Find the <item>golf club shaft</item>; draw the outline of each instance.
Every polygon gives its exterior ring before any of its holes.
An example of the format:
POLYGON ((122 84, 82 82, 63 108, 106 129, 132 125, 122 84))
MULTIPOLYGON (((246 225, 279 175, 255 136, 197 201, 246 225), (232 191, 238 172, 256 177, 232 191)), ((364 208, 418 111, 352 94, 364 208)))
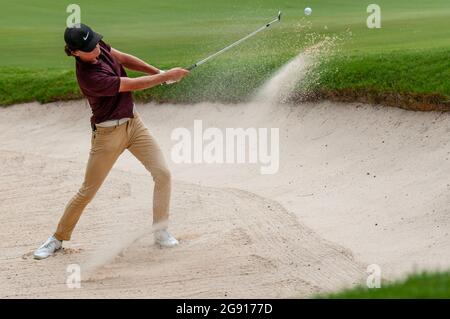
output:
POLYGON ((265 29, 275 22, 280 21, 281 12, 279 12, 278 17, 272 21, 266 24, 255 31, 251 33, 239 40, 226 47, 221 50, 190 66, 186 68, 186 69, 190 71, 196 67, 219 55, 224 52, 239 44, 249 38, 255 35, 261 31, 265 29))

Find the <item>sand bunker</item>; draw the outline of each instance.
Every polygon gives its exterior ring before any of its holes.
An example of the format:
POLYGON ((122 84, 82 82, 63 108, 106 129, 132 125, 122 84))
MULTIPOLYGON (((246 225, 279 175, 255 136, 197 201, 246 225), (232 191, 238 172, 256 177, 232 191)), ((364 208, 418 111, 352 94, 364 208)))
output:
POLYGON ((378 106, 329 103, 293 105, 277 103, 280 92, 302 78, 309 62, 307 56, 299 56, 267 83, 251 103, 234 105, 203 103, 192 105, 147 104, 138 106, 138 110, 150 130, 157 138, 168 160, 174 179, 171 230, 180 240, 180 246, 169 250, 156 248, 152 243, 151 222, 152 179, 140 163, 127 152, 122 155, 94 200, 87 208, 70 242, 56 256, 43 261, 32 260, 31 253, 54 229, 65 205, 81 184, 90 144, 89 108, 84 101, 40 105, 33 103, 0 109, 0 224, 2 235, 0 262, 0 297, 253 297, 300 297, 364 283, 367 264, 376 264, 381 267, 383 279, 391 279, 416 269, 434 269, 450 267, 450 215, 447 208, 449 187, 448 115, 439 113, 417 113, 378 106), (170 160, 171 132, 178 127, 192 128, 195 120, 202 120, 204 126, 222 129, 233 127, 280 128, 280 165, 278 174, 262 176, 256 164, 175 164, 170 160), (71 264, 80 264, 82 273, 81 289, 67 289, 67 266, 71 264), (298 71, 287 74, 293 65, 298 71))

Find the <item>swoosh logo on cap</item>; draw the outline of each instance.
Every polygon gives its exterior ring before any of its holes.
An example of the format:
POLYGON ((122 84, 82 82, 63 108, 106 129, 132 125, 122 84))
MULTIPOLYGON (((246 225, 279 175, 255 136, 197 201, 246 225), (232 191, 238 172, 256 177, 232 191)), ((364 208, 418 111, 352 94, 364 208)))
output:
POLYGON ((83 37, 84 40, 88 40, 87 39, 89 35, 89 30, 86 36, 87 37, 83 37))

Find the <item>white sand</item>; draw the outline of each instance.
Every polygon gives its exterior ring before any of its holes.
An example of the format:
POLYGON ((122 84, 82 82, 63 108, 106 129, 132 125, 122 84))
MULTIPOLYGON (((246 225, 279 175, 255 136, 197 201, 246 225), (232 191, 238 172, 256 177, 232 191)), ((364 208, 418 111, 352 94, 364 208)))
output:
POLYGON ((0 223, 2 238, 0 245, 0 297, 266 297, 309 296, 314 293, 333 290, 365 282, 365 268, 370 264, 380 265, 383 279, 398 278, 413 270, 425 269, 432 270, 450 267, 450 244, 449 181, 448 114, 413 112, 378 106, 330 103, 292 105, 257 102, 239 105, 226 105, 207 103, 192 105, 138 105, 138 110, 152 133, 157 137, 171 167, 174 179, 171 230, 180 240, 180 247, 163 251, 153 246, 150 232, 152 180, 141 164, 127 152, 118 161, 97 196, 85 211, 71 241, 66 243, 63 251, 44 261, 36 261, 31 258, 32 251, 54 230, 65 205, 81 184, 90 144, 89 108, 84 101, 40 105, 33 103, 0 109, 0 223), (260 175, 258 164, 175 164, 170 160, 171 132, 176 127, 192 128, 195 119, 202 119, 204 127, 280 127, 280 170, 276 175, 260 175), (65 284, 67 264, 81 263, 83 280, 81 289, 68 289, 65 284))

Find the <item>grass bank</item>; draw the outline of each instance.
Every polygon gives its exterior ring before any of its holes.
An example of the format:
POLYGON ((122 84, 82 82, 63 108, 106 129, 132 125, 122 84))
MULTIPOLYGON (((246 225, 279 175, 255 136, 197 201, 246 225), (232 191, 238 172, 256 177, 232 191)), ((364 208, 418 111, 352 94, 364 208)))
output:
POLYGON ((430 273, 425 272, 408 276, 405 280, 382 284, 380 288, 375 288, 369 289, 365 287, 360 287, 322 296, 317 296, 318 298, 347 299, 382 299, 417 298, 450 299, 450 272, 436 272, 430 273))

